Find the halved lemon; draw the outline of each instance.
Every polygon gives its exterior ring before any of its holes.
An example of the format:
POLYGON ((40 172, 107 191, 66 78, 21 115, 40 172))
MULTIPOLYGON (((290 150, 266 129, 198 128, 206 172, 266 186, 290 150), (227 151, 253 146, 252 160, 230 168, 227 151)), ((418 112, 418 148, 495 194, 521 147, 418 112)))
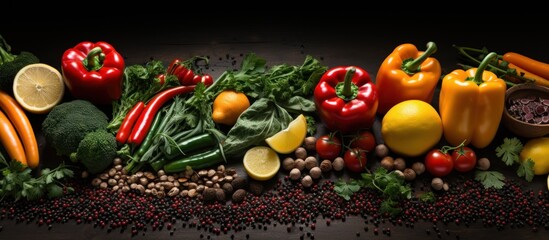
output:
POLYGON ((280 168, 280 159, 278 155, 272 148, 264 146, 257 146, 248 150, 245 154, 243 159, 243 163, 246 173, 253 179, 262 181, 270 179, 275 176, 280 168))
POLYGON ((13 86, 13 91, 15 99, 23 108, 29 112, 37 114, 41 114, 49 112, 53 107, 60 103, 64 95, 65 87, 61 73, 56 69, 49 65, 41 63, 26 65, 15 75, 13 86))
POLYGON ((306 119, 303 114, 301 114, 289 124, 287 128, 281 131, 270 137, 265 140, 268 145, 277 152, 283 154, 287 154, 292 152, 301 146, 306 136, 307 130, 307 123, 306 119))

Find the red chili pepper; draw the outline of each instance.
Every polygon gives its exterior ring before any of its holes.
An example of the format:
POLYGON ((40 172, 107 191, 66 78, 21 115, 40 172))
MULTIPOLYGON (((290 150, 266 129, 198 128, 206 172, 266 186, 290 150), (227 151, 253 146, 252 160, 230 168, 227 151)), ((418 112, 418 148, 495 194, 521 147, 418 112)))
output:
POLYGON ((314 100, 320 117, 330 131, 339 131, 342 133, 349 133, 363 129, 371 128, 374 121, 378 105, 378 96, 375 84, 371 80, 369 74, 364 70, 360 68, 352 66, 340 67, 332 68, 323 75, 316 87, 314 91, 314 100))
POLYGON ((98 42, 94 43, 85 41, 80 43, 74 47, 66 50, 62 57, 62 65, 61 67, 65 83, 71 94, 76 98, 89 100, 94 103, 101 104, 109 104, 114 100, 121 98, 122 79, 125 66, 123 57, 109 44, 105 42, 98 42))
POLYGON ((140 145, 144 139, 148 132, 150 128, 155 115, 159 110, 167 101, 180 94, 188 93, 194 90, 195 86, 191 85, 192 86, 180 86, 167 89, 161 92, 156 94, 147 104, 145 108, 139 117, 134 127, 128 140, 128 142, 132 143, 136 145, 140 145))
POLYGON ((193 78, 193 85, 195 85, 199 83, 200 82, 202 82, 206 87, 212 85, 213 83, 213 77, 210 75, 206 74, 204 75, 195 75, 193 78))
POLYGON ((135 123, 140 116, 141 113, 145 107, 145 106, 144 102, 140 101, 134 105, 126 115, 117 133, 116 138, 117 142, 124 144, 128 139, 135 123))

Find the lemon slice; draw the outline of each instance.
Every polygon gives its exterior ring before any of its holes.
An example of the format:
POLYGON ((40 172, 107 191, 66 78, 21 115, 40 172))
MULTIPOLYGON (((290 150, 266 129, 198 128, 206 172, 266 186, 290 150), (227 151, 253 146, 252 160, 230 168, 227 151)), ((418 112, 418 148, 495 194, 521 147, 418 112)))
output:
POLYGON ((47 113, 55 106, 60 103, 64 94, 64 89, 65 87, 62 76, 58 70, 49 65, 41 63, 26 65, 15 75, 13 86, 13 91, 15 99, 23 108, 29 112, 38 114, 47 113))
POLYGON ((250 177, 256 180, 260 180, 261 181, 271 179, 277 173, 280 168, 280 160, 278 155, 272 148, 264 146, 257 146, 250 149, 246 152, 244 156, 243 163, 245 170, 250 177))
POLYGON ((287 128, 281 131, 270 137, 265 140, 268 145, 277 152, 283 154, 287 154, 292 152, 301 146, 306 136, 307 128, 307 123, 306 119, 302 113, 291 122, 287 128))

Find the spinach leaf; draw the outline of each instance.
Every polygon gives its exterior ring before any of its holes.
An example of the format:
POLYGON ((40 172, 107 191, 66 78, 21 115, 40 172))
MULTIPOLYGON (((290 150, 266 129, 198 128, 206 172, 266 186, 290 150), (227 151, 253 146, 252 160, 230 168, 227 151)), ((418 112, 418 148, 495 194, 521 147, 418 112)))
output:
POLYGON ((226 156, 233 157, 243 154, 244 150, 254 145, 259 145, 267 138, 286 128, 293 119, 291 115, 283 108, 274 103, 272 100, 265 98, 260 98, 253 103, 246 111, 242 113, 234 126, 230 130, 227 135, 227 137, 223 143, 223 149, 226 156))
POLYGON ((311 113, 315 112, 316 108, 314 102, 310 100, 300 96, 294 96, 292 97, 286 101, 281 102, 277 102, 278 105, 286 109, 287 111, 298 114, 303 113, 311 113))

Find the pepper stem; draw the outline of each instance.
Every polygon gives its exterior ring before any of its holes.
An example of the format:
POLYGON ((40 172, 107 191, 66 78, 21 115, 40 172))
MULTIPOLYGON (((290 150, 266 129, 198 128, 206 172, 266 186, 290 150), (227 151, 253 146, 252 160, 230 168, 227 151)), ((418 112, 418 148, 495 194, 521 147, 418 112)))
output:
POLYGON ((489 64, 497 55, 495 52, 491 52, 483 59, 476 71, 473 79, 471 80, 477 84, 481 84, 483 81, 482 76, 484 71, 489 64))
POLYGON ((352 82, 352 78, 354 75, 356 71, 357 70, 353 67, 352 67, 347 70, 347 71, 344 78, 344 84, 342 92, 342 95, 347 99, 353 96, 352 87, 351 89, 352 82))
POLYGON ((100 47, 96 47, 92 49, 91 49, 88 54, 86 58, 83 60, 83 64, 85 68, 89 71, 94 71, 98 70, 102 67, 104 59, 105 59, 105 55, 100 47))
POLYGON ((437 51, 437 47, 435 43, 433 42, 428 42, 426 51, 419 57, 411 61, 408 61, 403 64, 402 69, 404 71, 409 74, 413 74, 419 71, 420 71, 419 67, 425 60, 437 51))

